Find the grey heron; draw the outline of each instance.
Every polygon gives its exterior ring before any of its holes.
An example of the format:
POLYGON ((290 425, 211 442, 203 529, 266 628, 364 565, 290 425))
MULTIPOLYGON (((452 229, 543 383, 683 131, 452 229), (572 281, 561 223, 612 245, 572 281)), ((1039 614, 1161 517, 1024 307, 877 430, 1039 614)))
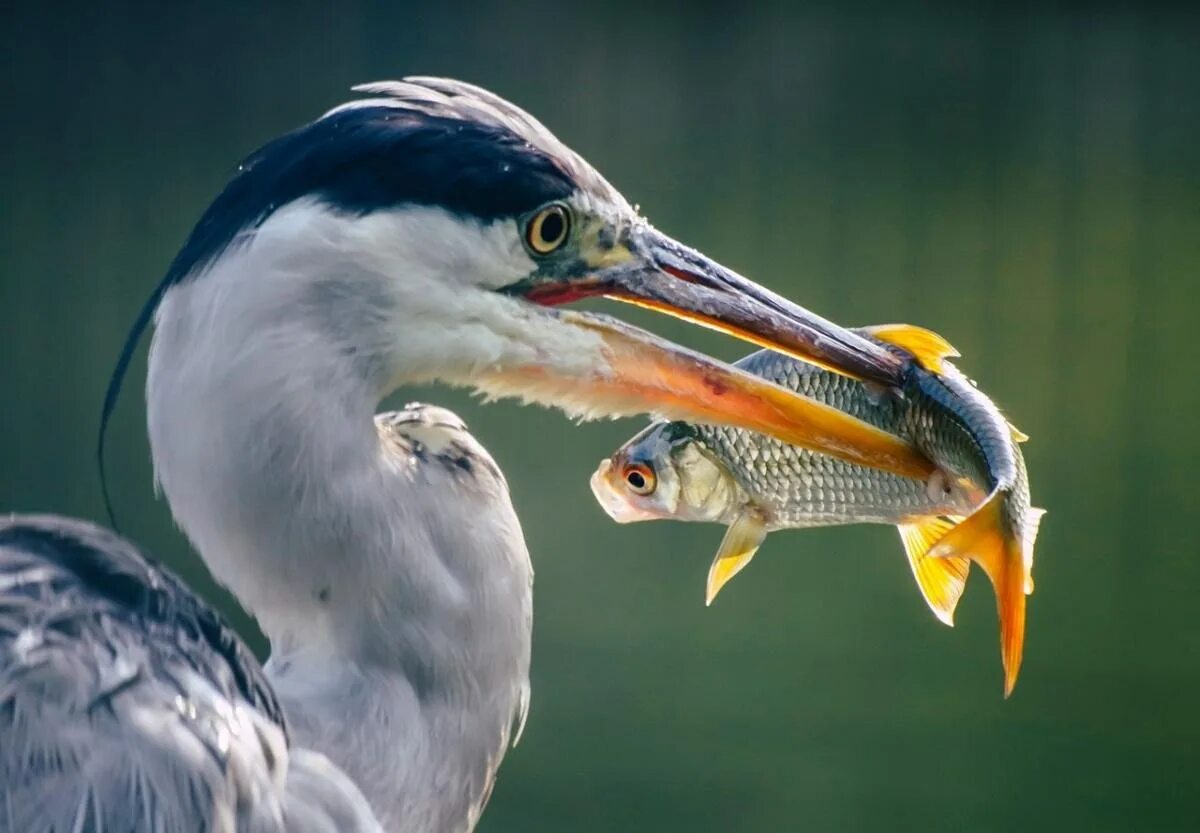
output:
POLYGON ((901 371, 893 355, 771 293, 655 230, 600 174, 520 108, 478 87, 443 79, 414 78, 356 88, 365 96, 271 142, 248 158, 199 221, 136 321, 112 380, 102 423, 107 421, 138 336, 154 320, 146 393, 148 431, 156 479, 178 524, 212 572, 260 623, 272 650, 262 667, 210 607, 119 537, 76 520, 12 517, 0 529, 0 828, 15 831, 465 831, 473 828, 528 702, 533 573, 522 533, 497 466, 450 412, 421 405, 376 418, 381 398, 409 383, 437 381, 560 408, 578 418, 656 412, 673 418, 727 422, 899 473, 925 473, 928 464, 897 438, 608 317, 560 308, 578 297, 605 296, 668 312, 875 382, 889 385, 901 371))

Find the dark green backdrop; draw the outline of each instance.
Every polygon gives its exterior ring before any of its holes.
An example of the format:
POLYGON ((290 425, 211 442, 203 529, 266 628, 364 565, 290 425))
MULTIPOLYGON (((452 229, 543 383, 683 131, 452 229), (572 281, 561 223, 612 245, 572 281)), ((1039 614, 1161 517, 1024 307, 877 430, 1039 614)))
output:
MULTIPOLYGON (((776 535, 712 610, 702 607, 703 578, 720 529, 666 524, 617 527, 591 501, 587 475, 638 422, 574 426, 553 412, 479 403, 447 389, 405 392, 457 408, 506 469, 537 568, 533 712, 524 740, 506 762, 482 831, 740 830, 1135 831, 1194 829, 1200 818, 1200 627, 1195 618, 1200 579, 1196 540, 1200 203, 1200 24, 1183 12, 1082 11, 1065 14, 886 13, 781 6, 772 10, 645 3, 449 4, 199 5, 151 10, 51 4, 0 18, 0 120, 0 507, 102 516, 92 451, 102 389, 126 328, 193 222, 245 151, 345 99, 351 83, 413 73, 451 74, 481 83, 524 104, 605 172, 657 225, 843 324, 905 320, 938 329, 964 352, 963 365, 1033 438, 1026 447, 1036 503, 1049 509, 1040 540, 1025 667, 1013 700, 1003 702, 992 592, 977 575, 949 631, 920 602, 893 530, 869 527, 776 535)), ((153 493, 141 405, 142 353, 111 435, 115 498, 126 530, 209 594, 217 593, 153 493)), ((734 342, 642 317, 658 331, 729 358, 745 351, 734 342)))

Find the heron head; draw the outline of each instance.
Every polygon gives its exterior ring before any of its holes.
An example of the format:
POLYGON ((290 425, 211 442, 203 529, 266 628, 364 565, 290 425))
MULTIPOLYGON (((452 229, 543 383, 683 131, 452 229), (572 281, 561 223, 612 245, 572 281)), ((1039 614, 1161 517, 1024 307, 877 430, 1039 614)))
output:
MULTIPOLYGON (((622 415, 648 411, 679 419, 726 422, 894 470, 904 468, 902 444, 848 417, 606 316, 563 308, 571 301, 599 295, 677 316, 860 378, 888 384, 899 378, 899 361, 892 353, 785 300, 653 228, 597 171, 522 109, 478 87, 447 79, 412 78, 358 87, 363 97, 269 143, 248 158, 196 226, 145 310, 132 340, 158 308, 159 340, 176 343, 180 357, 201 353, 178 339, 215 341, 238 357, 264 349, 287 350, 313 342, 318 332, 361 369, 381 395, 406 382, 441 381, 560 407, 577 416, 622 415)), ((132 339, 110 392, 109 411, 132 339)))

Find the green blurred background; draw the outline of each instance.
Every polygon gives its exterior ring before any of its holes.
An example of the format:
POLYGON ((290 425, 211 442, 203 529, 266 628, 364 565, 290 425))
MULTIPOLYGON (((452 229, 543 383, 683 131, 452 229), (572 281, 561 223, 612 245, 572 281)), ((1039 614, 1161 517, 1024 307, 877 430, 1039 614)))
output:
MULTIPOLYGON (((703 576, 722 532, 717 527, 659 524, 617 527, 595 506, 586 484, 593 465, 640 425, 637 421, 576 426, 552 412, 477 402, 449 389, 404 392, 458 409, 506 470, 537 568, 533 711, 523 742, 507 759, 481 831, 746 830, 1182 830, 1200 827, 1199 566, 1196 543, 1199 390, 1195 328, 1200 292, 1200 18, 1186 12, 1101 10, 1038 14, 910 11, 873 14, 834 7, 564 3, 394 4, 260 6, 235 2, 143 8, 53 3, 0 18, 0 211, 0 507, 103 517, 92 449, 103 388, 126 329, 188 230, 244 153, 347 98, 350 84, 411 73, 451 74, 486 85, 527 107, 596 165, 660 227, 842 324, 908 321, 938 329, 964 352, 962 364, 1025 430, 1035 503, 1050 509, 1039 542, 1025 669, 1013 699, 1003 702, 992 591, 977 574, 951 631, 936 623, 917 595, 894 530, 873 526, 777 535, 711 610, 702 607, 703 576)), ((115 500, 125 531, 220 600, 260 647, 262 639, 211 582, 153 493, 141 405, 142 351, 109 444, 115 500)), ((661 319, 632 316, 660 332, 730 359, 746 351, 738 344, 661 319)))

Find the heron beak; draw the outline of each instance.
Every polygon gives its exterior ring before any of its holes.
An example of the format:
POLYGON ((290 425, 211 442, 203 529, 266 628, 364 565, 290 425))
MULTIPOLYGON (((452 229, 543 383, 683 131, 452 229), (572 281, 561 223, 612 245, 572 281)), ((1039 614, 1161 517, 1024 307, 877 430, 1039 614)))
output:
POLYGON ((904 362, 892 352, 793 303, 646 225, 631 231, 627 245, 634 257, 630 262, 597 276, 606 286, 605 297, 669 314, 853 378, 893 387, 900 382, 904 362))
MULTIPOLYGON (((610 414, 643 408, 671 419, 732 425, 776 437, 785 442, 856 463, 910 477, 925 478, 933 472, 933 465, 907 442, 851 416, 725 364, 605 316, 557 310, 565 322, 599 335, 605 347, 612 372, 608 377, 587 379, 589 392, 610 405, 610 414)), ((902 360, 877 345, 814 314, 761 287, 647 226, 632 231, 625 246, 595 263, 587 277, 573 280, 554 280, 523 287, 522 296, 544 306, 555 306, 589 296, 603 296, 673 315, 856 378, 889 385, 897 384, 904 367, 902 360)))

